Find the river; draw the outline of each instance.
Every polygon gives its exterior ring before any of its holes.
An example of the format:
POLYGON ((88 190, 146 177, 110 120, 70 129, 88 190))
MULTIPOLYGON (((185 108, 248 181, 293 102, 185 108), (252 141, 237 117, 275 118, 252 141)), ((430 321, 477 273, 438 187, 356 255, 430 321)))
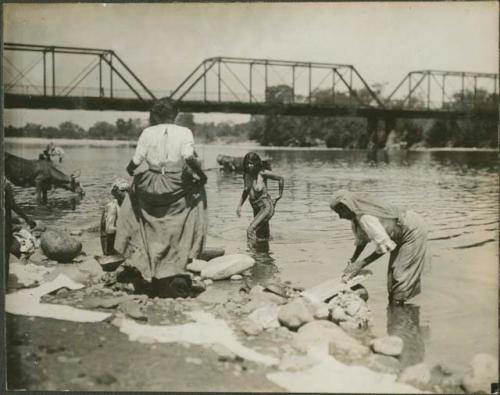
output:
MULTIPOLYGON (((250 148, 245 146, 213 145, 198 145, 197 149, 208 171, 209 245, 224 247, 227 252, 249 252, 258 259, 255 277, 263 282, 274 276, 302 287, 308 287, 340 274, 354 247, 349 223, 335 218, 328 206, 332 193, 340 188, 369 193, 421 213, 428 223, 432 263, 423 276, 423 292, 404 308, 388 311, 386 283, 387 258, 383 257, 368 267, 374 272, 365 285, 370 295, 369 306, 373 314, 372 332, 376 335, 397 334, 405 340, 404 363, 409 364, 425 361, 431 364, 442 363, 460 372, 475 353, 484 352, 498 355, 498 188, 497 152, 449 152, 399 151, 379 156, 379 161, 368 163, 365 151, 350 151, 318 149, 266 149, 258 146, 252 149, 272 159, 273 170, 285 177, 285 191, 271 223, 272 238, 269 245, 256 251, 247 251, 246 228, 253 216, 247 202, 240 219, 234 214, 242 189, 242 175, 223 173, 215 169, 217 154, 243 156, 250 148)), ((80 180, 87 194, 81 201, 75 201, 67 191, 49 191, 49 203, 44 206, 37 206, 33 189, 15 189, 18 200, 29 214, 51 226, 73 229, 88 227, 98 223, 101 208, 109 197, 110 185, 116 176, 126 177, 125 168, 134 151, 132 145, 95 142, 64 143, 65 157, 59 166, 66 172, 81 170, 80 180)), ((28 158, 36 158, 47 142, 25 140, 21 143, 6 141, 6 151, 28 158)), ((270 194, 277 194, 277 185, 270 182, 270 194)))

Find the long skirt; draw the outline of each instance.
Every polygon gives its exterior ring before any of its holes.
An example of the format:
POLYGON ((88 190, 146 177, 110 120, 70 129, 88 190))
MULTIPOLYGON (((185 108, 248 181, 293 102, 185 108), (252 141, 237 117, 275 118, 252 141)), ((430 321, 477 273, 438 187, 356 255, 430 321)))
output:
POLYGON ((204 188, 195 183, 189 172, 184 168, 183 170, 161 173, 148 170, 135 176, 131 190, 123 202, 118 215, 115 243, 115 250, 123 255, 127 259, 125 265, 137 269, 145 280, 150 281, 177 275, 186 271, 186 265, 201 253, 205 240, 207 229, 207 207, 206 196, 204 188))
POLYGON ((272 201, 269 196, 261 196, 258 200, 250 202, 254 213, 254 218, 250 225, 249 224, 248 233, 252 236, 255 232, 255 235, 258 239, 269 239, 270 233, 269 221, 274 214, 274 206, 272 201))
POLYGON ((407 211, 399 220, 399 224, 401 228, 401 239, 396 248, 391 253, 388 268, 388 285, 389 299, 395 301, 404 301, 417 295, 421 292, 421 275, 424 268, 429 261, 430 257, 427 248, 427 230, 424 221, 419 215, 412 211, 407 211))

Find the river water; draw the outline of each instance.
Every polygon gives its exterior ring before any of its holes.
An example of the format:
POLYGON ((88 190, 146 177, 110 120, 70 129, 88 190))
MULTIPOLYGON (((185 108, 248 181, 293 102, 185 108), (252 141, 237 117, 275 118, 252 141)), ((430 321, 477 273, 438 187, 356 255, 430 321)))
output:
MULTIPOLYGON (((369 306, 373 314, 372 332, 376 335, 395 334, 404 338, 406 346, 402 358, 405 365, 419 362, 442 363, 457 371, 462 371, 474 354, 485 351, 498 356, 498 186, 497 152, 397 152, 379 155, 377 162, 368 162, 366 152, 312 149, 265 149, 258 147, 251 148, 272 160, 273 170, 285 177, 285 191, 271 223, 272 241, 256 250, 248 250, 246 243, 246 228, 253 216, 247 202, 240 218, 236 217, 235 210, 242 191, 242 175, 224 173, 215 169, 217 154, 243 156, 250 147, 218 145, 200 145, 196 148, 208 170, 209 246, 224 247, 227 252, 245 252, 254 255, 258 262, 254 275, 262 283, 274 277, 298 286, 308 287, 339 275, 353 251, 353 238, 348 221, 336 219, 328 205, 333 192, 341 188, 369 193, 421 213, 428 223, 432 263, 423 276, 423 292, 406 307, 391 310, 387 308, 386 272, 387 256, 370 265, 373 275, 364 283, 370 295, 369 306)), ((129 144, 94 142, 64 143, 65 157, 59 166, 68 173, 79 169, 86 196, 78 202, 66 191, 50 191, 47 206, 37 206, 33 189, 16 189, 18 200, 34 218, 44 221, 47 225, 69 229, 88 227, 98 223, 101 208, 109 197, 110 185, 116 176, 126 177, 125 168, 135 149, 129 144)), ((6 141, 6 150, 26 158, 36 158, 47 142, 23 140, 23 143, 6 141)), ((270 183, 271 194, 277 194, 277 185, 270 183)))

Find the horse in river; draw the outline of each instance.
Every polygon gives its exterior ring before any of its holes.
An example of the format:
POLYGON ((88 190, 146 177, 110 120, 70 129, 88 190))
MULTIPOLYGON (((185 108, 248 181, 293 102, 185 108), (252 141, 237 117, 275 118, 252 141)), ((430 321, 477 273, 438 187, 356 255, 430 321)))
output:
POLYGON ((44 160, 31 160, 19 157, 5 152, 5 175, 14 185, 22 187, 36 187, 38 201, 47 202, 47 191, 53 187, 65 189, 76 193, 83 197, 84 191, 77 179, 80 174, 75 174, 67 175, 53 165, 50 161, 44 160))

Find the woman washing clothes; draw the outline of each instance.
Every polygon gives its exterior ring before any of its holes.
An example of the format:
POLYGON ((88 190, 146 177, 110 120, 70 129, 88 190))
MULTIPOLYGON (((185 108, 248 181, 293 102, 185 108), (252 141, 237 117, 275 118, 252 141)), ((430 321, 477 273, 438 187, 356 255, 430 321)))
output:
POLYGON ((134 177, 129 194, 124 199, 116 225, 115 250, 126 258, 125 266, 129 271, 138 272, 140 281, 135 281, 136 292, 146 293, 153 297, 189 297, 193 289, 190 276, 185 274, 187 263, 198 256, 204 244, 207 230, 207 205, 204 184, 208 180, 194 154, 194 142, 191 130, 174 124, 177 111, 169 101, 163 100, 156 103, 151 110, 150 119, 151 126, 145 129, 139 138, 135 153, 127 168, 127 172, 134 177), (136 173, 136 169, 144 162, 147 166, 147 170, 136 173))
POLYGON ((284 186, 284 177, 263 169, 263 163, 258 154, 251 152, 245 155, 243 162, 243 169, 244 187, 242 195, 236 211, 237 216, 240 217, 242 206, 248 197, 254 213, 254 218, 247 230, 247 236, 249 240, 268 240, 270 235, 269 222, 274 213, 276 204, 282 197, 284 186), (278 197, 273 200, 267 190, 267 179, 278 181, 279 191, 278 197))
POLYGON ((410 210, 405 210, 384 202, 359 194, 342 190, 335 194, 330 206, 341 218, 351 221, 353 232, 356 238, 356 248, 343 273, 343 280, 347 281, 357 274, 365 267, 386 253, 390 253, 387 284, 390 303, 400 304, 417 295, 421 292, 421 276, 423 268, 429 261, 429 254, 427 248, 427 230, 423 219, 416 213, 410 210), (376 246, 376 250, 364 259, 358 259, 366 246, 372 240, 376 246))

